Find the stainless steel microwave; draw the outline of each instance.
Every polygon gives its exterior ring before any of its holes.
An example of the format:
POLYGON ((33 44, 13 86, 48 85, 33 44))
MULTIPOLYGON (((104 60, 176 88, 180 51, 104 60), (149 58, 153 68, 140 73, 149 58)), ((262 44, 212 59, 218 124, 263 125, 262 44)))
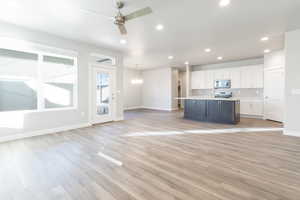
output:
POLYGON ((216 89, 222 89, 231 88, 231 80, 215 80, 214 87, 216 89))

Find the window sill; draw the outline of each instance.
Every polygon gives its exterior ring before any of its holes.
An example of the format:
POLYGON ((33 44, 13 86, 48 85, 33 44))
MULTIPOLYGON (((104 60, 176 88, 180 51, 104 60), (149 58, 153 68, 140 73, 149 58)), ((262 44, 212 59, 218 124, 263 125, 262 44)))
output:
POLYGON ((78 110, 78 107, 69 107, 67 108, 54 108, 50 109, 36 110, 29 110, 13 111, 8 111, 0 112, 0 114, 14 114, 12 113, 19 114, 25 114, 38 113, 42 113, 62 111, 73 111, 78 110))

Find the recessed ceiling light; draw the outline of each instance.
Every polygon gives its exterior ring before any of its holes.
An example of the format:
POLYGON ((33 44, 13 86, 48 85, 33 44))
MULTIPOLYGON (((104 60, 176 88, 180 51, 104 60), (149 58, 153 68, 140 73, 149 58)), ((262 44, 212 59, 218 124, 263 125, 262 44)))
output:
POLYGON ((125 39, 121 39, 120 42, 122 44, 127 44, 127 41, 125 39))
POLYGON ((269 39, 269 37, 263 37, 262 36, 261 41, 268 41, 269 39))
POLYGON ((164 28, 165 27, 161 24, 158 24, 156 27, 157 30, 163 30, 164 28))
POLYGON ((224 57, 220 56, 216 58, 219 60, 223 60, 223 58, 224 57))
POLYGON ((168 59, 171 60, 175 57, 172 56, 168 56, 168 59))
POLYGON ((210 50, 212 49, 208 48, 204 50, 206 51, 204 52, 208 52, 207 53, 212 51, 210 50))
POLYGON ((219 5, 220 7, 224 7, 228 6, 231 2, 231 0, 220 0, 219 5))
POLYGON ((266 49, 265 51, 264 49, 264 53, 270 53, 272 51, 270 49, 266 49))
POLYGON ((189 65, 189 62, 187 61, 183 64, 188 65, 189 65))

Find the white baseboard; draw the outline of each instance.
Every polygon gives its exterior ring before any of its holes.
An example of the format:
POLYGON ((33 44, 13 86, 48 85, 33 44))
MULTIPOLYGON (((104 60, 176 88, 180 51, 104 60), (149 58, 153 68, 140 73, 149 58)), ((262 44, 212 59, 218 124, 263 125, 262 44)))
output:
POLYGON ((16 134, 8 136, 0 137, 0 143, 2 142, 6 142, 20 139, 29 138, 31 137, 44 135, 57 133, 66 131, 71 130, 87 127, 91 126, 91 124, 89 123, 82 123, 84 124, 80 124, 68 126, 56 128, 51 129, 47 129, 35 131, 24 133, 16 134))
POLYGON ((171 108, 167 108, 153 107, 148 107, 144 106, 141 108, 146 109, 152 110, 165 111, 173 111, 173 109, 171 108))
POLYGON ((124 108, 124 111, 131 110, 142 109, 144 107, 140 106, 134 106, 136 107, 132 107, 124 108))
POLYGON ((115 118, 113 121, 123 121, 124 119, 123 115, 122 117, 115 118))
POLYGON ((285 128, 284 133, 284 135, 293 136, 300 137, 300 131, 286 130, 285 128))
POLYGON ((264 119, 264 117, 260 115, 254 115, 240 114, 241 119, 242 118, 246 118, 259 119, 264 119))

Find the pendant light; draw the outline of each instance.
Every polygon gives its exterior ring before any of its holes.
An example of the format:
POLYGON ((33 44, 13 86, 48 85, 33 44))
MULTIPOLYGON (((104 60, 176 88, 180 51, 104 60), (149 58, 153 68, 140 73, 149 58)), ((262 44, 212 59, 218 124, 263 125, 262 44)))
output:
MULTIPOLYGON (((143 79, 139 78, 141 77, 139 76, 137 77, 136 77, 133 79, 131 81, 132 84, 143 84, 143 79)), ((136 65, 136 69, 139 73, 139 71, 138 67, 140 66, 136 65)))

